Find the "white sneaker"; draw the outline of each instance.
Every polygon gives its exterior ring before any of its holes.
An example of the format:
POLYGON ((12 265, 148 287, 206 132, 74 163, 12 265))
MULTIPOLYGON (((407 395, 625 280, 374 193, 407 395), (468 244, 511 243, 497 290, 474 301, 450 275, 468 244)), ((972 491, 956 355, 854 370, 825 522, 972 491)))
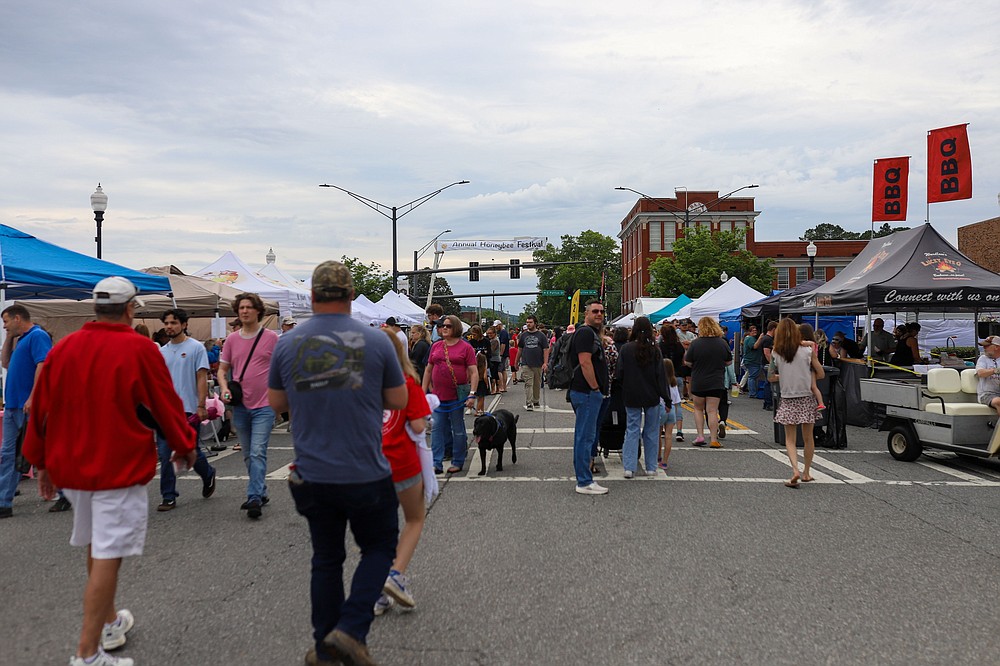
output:
POLYGON ((384 593, 382 593, 374 606, 374 612, 375 616, 380 616, 390 609, 394 603, 393 599, 384 593))
POLYGON ((634 472, 627 470, 625 471, 624 472, 624 478, 627 479, 632 479, 634 476, 634 472))
POLYGON ((383 586, 383 593, 391 597, 403 607, 407 609, 413 609, 416 605, 414 599, 407 589, 410 584, 408 576, 395 570, 391 570, 383 586))
POLYGON ((101 642, 101 646, 103 650, 111 651, 119 648, 125 645, 127 632, 133 628, 134 624, 134 618, 130 611, 126 609, 122 609, 117 612, 117 617, 116 621, 110 624, 105 624, 102 631, 101 642))
POLYGON ((603 487, 594 482, 586 486, 576 486, 576 492, 580 494, 589 495, 602 495, 608 493, 608 488, 603 487))
POLYGON ((106 653, 103 649, 99 648, 96 657, 93 661, 86 661, 83 657, 73 656, 69 662, 69 666, 134 666, 134 660, 131 658, 115 657, 106 653))

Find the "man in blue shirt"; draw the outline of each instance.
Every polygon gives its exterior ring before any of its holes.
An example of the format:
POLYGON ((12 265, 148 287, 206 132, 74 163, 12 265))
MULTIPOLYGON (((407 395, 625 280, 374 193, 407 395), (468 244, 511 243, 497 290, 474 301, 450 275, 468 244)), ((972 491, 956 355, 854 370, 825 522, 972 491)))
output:
MULTIPOLYGON (((12 517, 12 503, 21 475, 15 468, 16 443, 19 431, 25 424, 30 408, 31 394, 45 358, 52 347, 51 337, 38 326, 32 323, 27 309, 15 303, 2 311, 3 326, 7 334, 0 355, 0 363, 8 371, 4 394, 5 402, 3 417, 3 435, 0 447, 0 518, 12 517)), ((69 506, 68 502, 60 496, 59 502, 69 506)))
POLYGON ((353 283, 350 271, 340 262, 328 261, 317 266, 312 277, 312 317, 281 337, 272 356, 268 386, 270 405, 275 412, 291 411, 295 422, 294 459, 288 482, 298 512, 308 520, 313 548, 311 594, 314 646, 306 654, 306 664, 372 664, 366 644, 375 602, 381 594, 395 556, 398 534, 397 499, 389 464, 382 452, 382 411, 406 408, 408 393, 392 341, 382 332, 351 319, 353 283), (344 596, 343 567, 345 556, 344 537, 348 524, 361 553, 347 600, 344 596))

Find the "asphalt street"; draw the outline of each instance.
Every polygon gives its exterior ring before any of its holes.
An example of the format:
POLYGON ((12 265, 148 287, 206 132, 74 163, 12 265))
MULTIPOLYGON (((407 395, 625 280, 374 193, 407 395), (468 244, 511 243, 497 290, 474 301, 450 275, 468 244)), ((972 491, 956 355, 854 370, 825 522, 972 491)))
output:
MULTIPOLYGON (((819 450, 813 482, 795 490, 783 487, 789 464, 773 439, 771 418, 756 399, 733 399, 730 433, 719 451, 691 447, 691 412, 685 421, 686 443, 675 443, 667 473, 626 481, 618 454, 611 454, 597 480, 611 489, 607 496, 578 496, 572 480, 572 415, 563 392, 546 391, 540 411, 524 412, 522 387, 513 385, 497 404, 520 415, 517 464, 505 453, 505 471, 478 478, 478 453, 471 452, 465 472, 443 482, 410 570, 418 609, 376 617, 369 639, 373 657, 383 664, 846 664, 997 663, 997 578, 993 570, 1000 556, 1000 464, 937 453, 913 463, 896 462, 886 451, 884 432, 848 427, 848 450, 819 450)), ((211 460, 220 473, 216 496, 203 501, 197 476, 182 476, 177 510, 157 514, 157 480, 150 485, 150 522, 145 555, 123 564, 118 599, 137 619, 122 654, 142 665, 300 664, 310 641, 308 584, 310 548, 306 522, 295 513, 283 479, 293 456, 291 436, 279 427, 272 436, 269 463, 270 502, 261 521, 250 521, 238 507, 245 497, 246 473, 240 454, 229 449, 211 460)), ((12 665, 65 664, 77 644, 85 572, 83 552, 68 545, 72 514, 50 514, 31 481, 24 482, 11 519, 0 521, 1 663, 12 665)), ((358 553, 352 547, 347 570, 352 571, 358 553)))

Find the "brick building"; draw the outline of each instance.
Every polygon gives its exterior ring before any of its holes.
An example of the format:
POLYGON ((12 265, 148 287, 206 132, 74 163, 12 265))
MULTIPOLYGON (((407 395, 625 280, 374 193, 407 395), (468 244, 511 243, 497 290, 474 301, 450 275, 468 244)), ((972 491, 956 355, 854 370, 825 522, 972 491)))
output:
POLYGON ((996 251, 997 240, 1000 229, 1000 217, 996 217, 958 228, 958 249, 975 263, 995 273, 1000 273, 1000 258, 996 251))
MULTIPOLYGON (((807 241, 756 241, 755 236, 755 219, 761 212, 754 210, 754 197, 736 197, 720 198, 718 191, 685 191, 680 197, 651 199, 640 198, 621 222, 619 237, 622 243, 622 313, 631 312, 635 299, 649 295, 646 288, 650 281, 649 263, 662 256, 673 257, 673 243, 683 236, 685 228, 707 226, 714 232, 741 229, 747 232, 744 247, 758 257, 772 259, 777 273, 772 284, 774 289, 785 289, 807 281, 809 277, 809 261, 806 251, 807 241)), ((868 241, 818 241, 814 275, 831 279, 865 247, 868 241)))

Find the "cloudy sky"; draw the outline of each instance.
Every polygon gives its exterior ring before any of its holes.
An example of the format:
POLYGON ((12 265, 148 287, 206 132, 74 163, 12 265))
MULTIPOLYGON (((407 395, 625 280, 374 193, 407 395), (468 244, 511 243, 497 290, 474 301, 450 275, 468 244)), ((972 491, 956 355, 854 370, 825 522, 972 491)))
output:
MULTIPOLYGON (((399 226, 400 268, 412 267, 413 252, 445 228, 453 239, 575 234, 590 228, 614 236, 635 199, 618 185, 669 198, 677 187, 726 191, 757 182, 758 239, 796 238, 807 228, 826 221, 859 231, 870 226, 872 160, 911 154, 909 225, 924 221, 926 130, 968 122, 974 165, 974 199, 931 207, 931 222, 955 243, 957 226, 1000 215, 1000 5, 982 0, 961 3, 776 0, 674 3, 541 0, 493 3, 257 1, 236 3, 33 0, 0 8, 0 121, 4 129, 0 221, 80 252, 94 253, 94 223, 88 197, 100 181, 110 199, 104 225, 104 258, 132 267, 170 264, 192 273, 231 249, 256 268, 272 246, 283 270, 304 278, 318 261, 346 254, 392 267, 390 222, 341 192, 316 186, 329 182, 389 205, 403 204, 457 180, 467 179, 403 218, 399 226)), ((535 282, 527 272, 519 283, 486 274, 477 286, 449 276, 455 292, 531 290, 535 282)), ((455 267, 517 255, 445 254, 444 266, 455 267)), ((497 299, 517 312, 526 298, 497 299)))

